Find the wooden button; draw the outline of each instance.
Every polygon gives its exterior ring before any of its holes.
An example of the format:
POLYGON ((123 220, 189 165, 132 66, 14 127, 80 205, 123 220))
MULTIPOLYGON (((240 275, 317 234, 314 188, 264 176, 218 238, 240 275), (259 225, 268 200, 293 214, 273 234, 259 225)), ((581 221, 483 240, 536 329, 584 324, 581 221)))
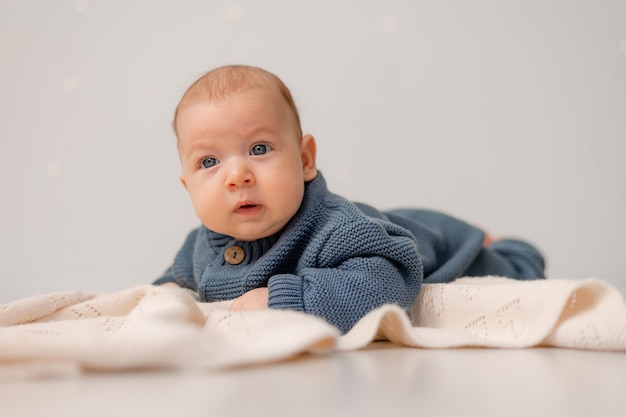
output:
POLYGON ((230 246, 225 252, 224 257, 227 262, 232 265, 237 265, 241 263, 245 258, 245 252, 241 247, 237 246, 230 246))

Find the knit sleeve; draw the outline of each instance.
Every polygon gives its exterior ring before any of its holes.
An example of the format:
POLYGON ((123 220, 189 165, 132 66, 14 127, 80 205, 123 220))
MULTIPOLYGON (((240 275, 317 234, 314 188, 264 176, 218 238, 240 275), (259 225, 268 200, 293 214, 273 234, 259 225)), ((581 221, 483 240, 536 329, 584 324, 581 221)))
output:
POLYGON ((269 304, 271 308, 299 310, 320 316, 337 327, 343 332, 347 332, 358 320, 370 311, 384 304, 393 303, 407 309, 416 296, 421 284, 423 276, 422 266, 414 238, 404 229, 387 222, 369 221, 356 222, 333 229, 322 243, 315 263, 299 270, 297 274, 282 274, 271 277, 268 284, 269 292, 269 304))
POLYGON ((160 285, 171 282, 175 283, 176 281, 173 271, 173 267, 171 266, 167 268, 167 269, 160 278, 159 278, 153 282, 153 285, 160 285))
POLYGON ((172 265, 168 268, 162 276, 153 282, 154 285, 159 285, 170 282, 175 283, 182 287, 195 291, 197 290, 197 285, 194 276, 193 264, 194 262, 194 250, 199 229, 194 229, 188 234, 182 247, 177 254, 172 265))

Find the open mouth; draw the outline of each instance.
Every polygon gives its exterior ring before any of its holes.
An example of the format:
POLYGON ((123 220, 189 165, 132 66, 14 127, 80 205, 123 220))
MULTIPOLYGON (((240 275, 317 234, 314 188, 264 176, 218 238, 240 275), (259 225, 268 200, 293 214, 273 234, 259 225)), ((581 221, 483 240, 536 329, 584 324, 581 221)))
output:
POLYGON ((258 204, 247 202, 240 204, 235 211, 235 212, 239 214, 250 215, 256 214, 261 211, 262 206, 258 204))

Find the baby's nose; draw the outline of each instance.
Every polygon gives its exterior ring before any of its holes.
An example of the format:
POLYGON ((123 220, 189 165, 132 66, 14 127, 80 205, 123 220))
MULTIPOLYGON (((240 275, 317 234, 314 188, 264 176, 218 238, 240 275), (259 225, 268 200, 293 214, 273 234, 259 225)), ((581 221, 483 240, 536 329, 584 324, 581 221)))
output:
POLYGON ((249 186, 254 184, 254 176, 250 170, 246 166, 238 166, 231 168, 228 175, 226 179, 226 188, 231 189, 236 188, 244 186, 249 186))

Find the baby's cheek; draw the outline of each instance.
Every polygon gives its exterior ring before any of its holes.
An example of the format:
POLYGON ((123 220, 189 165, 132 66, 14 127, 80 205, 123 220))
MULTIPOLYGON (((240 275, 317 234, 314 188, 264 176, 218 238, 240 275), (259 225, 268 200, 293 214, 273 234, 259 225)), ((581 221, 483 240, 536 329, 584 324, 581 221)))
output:
POLYGON ((280 189, 282 193, 278 194, 283 201, 284 208, 293 215, 295 214, 301 205, 304 194, 304 183, 295 183, 291 180, 290 182, 283 184, 280 189))
POLYGON ((219 222, 220 213, 216 206, 215 202, 205 196, 197 195, 192 198, 192 204, 197 216, 204 225, 213 230, 214 223, 219 222))

